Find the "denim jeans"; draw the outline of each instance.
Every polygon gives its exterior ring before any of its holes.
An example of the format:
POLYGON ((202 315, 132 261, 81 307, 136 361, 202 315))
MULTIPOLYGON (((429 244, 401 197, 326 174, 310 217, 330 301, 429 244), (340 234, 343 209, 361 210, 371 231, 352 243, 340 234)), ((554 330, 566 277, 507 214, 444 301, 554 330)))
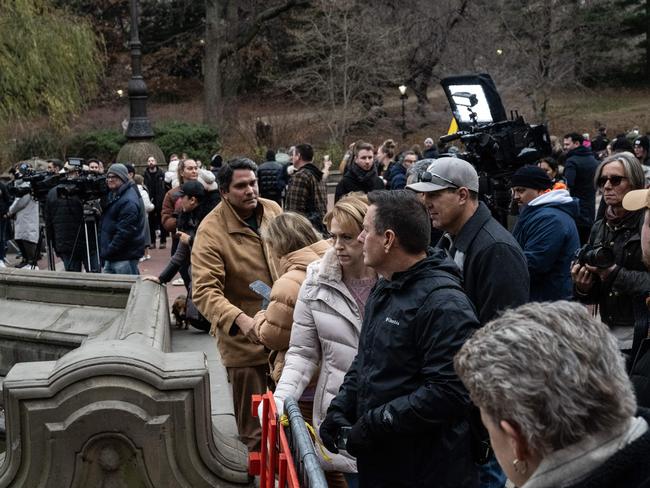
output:
POLYGON ((493 452, 492 452, 488 461, 483 465, 479 465, 479 484, 480 488, 504 488, 507 478, 497 461, 493 452))
POLYGON ((104 264, 103 273, 114 274, 139 275, 138 258, 133 260, 113 261, 105 261, 104 264))
POLYGON ((349 488, 358 488, 359 486, 359 478, 358 473, 343 473, 349 488))

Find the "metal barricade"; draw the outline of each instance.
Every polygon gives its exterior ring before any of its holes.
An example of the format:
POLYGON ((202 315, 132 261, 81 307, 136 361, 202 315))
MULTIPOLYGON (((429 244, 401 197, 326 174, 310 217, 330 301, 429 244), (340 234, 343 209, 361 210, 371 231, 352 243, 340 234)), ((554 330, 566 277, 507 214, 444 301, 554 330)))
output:
POLYGON ((259 488, 272 488, 276 486, 280 488, 327 488, 327 483, 314 448, 312 440, 296 401, 291 398, 285 400, 286 419, 281 426, 277 413, 275 402, 271 391, 261 395, 252 395, 252 415, 257 418, 259 404, 262 403, 262 432, 261 451, 249 453, 249 474, 260 477, 259 488), (277 476, 278 485, 274 485, 277 476))
POLYGON ((301 487, 307 488, 327 488, 327 483, 309 431, 303 418, 296 400, 290 397, 285 399, 284 406, 285 411, 288 418, 288 425, 289 443, 295 467, 301 480, 301 487))

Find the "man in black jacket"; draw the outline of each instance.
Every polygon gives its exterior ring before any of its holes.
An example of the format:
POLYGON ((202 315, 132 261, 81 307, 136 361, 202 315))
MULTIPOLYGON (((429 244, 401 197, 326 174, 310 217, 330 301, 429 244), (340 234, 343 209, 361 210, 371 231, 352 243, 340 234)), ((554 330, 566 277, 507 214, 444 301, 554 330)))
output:
MULTIPOLYGON (((89 203, 85 212, 84 204, 74 191, 70 194, 69 188, 75 188, 64 183, 48 190, 44 214, 47 235, 56 253, 62 260, 66 271, 81 272, 82 264, 86 272, 100 272, 100 266, 97 254, 97 229, 98 213, 89 203)), ((66 179, 73 180, 79 176, 78 171, 71 166, 67 170, 66 179)))
POLYGON ((526 303, 529 299, 529 274, 526 260, 521 248, 512 235, 494 219, 486 205, 478 199, 478 174, 471 164, 459 158, 443 157, 433 162, 417 182, 406 187, 422 194, 434 227, 446 231, 437 246, 445 248, 462 271, 464 289, 477 310, 479 321, 483 325, 496 316, 499 311, 526 303))
POLYGON ((336 397, 332 402, 319 431, 323 442, 330 451, 337 452, 337 439, 350 428, 344 448, 356 458, 361 487, 477 487, 478 477, 471 454, 469 425, 466 417, 471 401, 453 369, 453 357, 478 324, 472 305, 462 289, 457 269, 442 250, 429 249, 430 225, 426 210, 413 194, 404 190, 370 192, 370 206, 364 220, 363 230, 358 239, 363 243, 364 263, 374 268, 381 277, 367 301, 358 352, 336 397))
POLYGON ((166 248, 166 242, 168 233, 161 224, 161 214, 164 198, 167 190, 165 186, 165 172, 157 166, 157 162, 154 156, 149 156, 147 164, 147 168, 144 172, 144 184, 154 205, 154 209, 148 214, 149 228, 151 239, 151 247, 156 248, 156 231, 159 230, 160 234, 160 249, 166 248))
POLYGON ((265 162, 259 165, 258 170, 258 184, 261 197, 272 200, 281 205, 282 201, 284 186, 284 181, 282 177, 283 167, 276 159, 274 150, 267 150, 265 162))
POLYGON ((357 142, 354 147, 354 156, 352 161, 346 169, 345 173, 337 185, 335 192, 335 201, 337 201, 346 194, 353 192, 361 192, 366 193, 384 188, 384 181, 378 176, 377 169, 374 163, 374 149, 371 144, 364 142, 357 142))
MULTIPOLYGON (((526 303, 529 299, 530 281, 526 259, 521 248, 512 235, 494 219, 486 205, 478 199, 479 181, 477 172, 471 164, 459 158, 445 157, 436 159, 420 177, 420 181, 406 187, 422 194, 434 227, 446 231, 437 246, 445 249, 461 270, 464 290, 475 307, 481 326, 493 319, 500 311, 526 303)), ((506 479, 494 456, 490 456, 480 468, 481 488, 504 487, 506 479)))
POLYGON ((594 182, 594 175, 599 164, 591 149, 583 146, 584 137, 577 133, 570 133, 564 136, 563 146, 566 154, 566 158, 564 166, 564 176, 571 196, 579 199, 580 215, 576 222, 581 244, 586 243, 595 219, 595 204, 596 190, 594 182))

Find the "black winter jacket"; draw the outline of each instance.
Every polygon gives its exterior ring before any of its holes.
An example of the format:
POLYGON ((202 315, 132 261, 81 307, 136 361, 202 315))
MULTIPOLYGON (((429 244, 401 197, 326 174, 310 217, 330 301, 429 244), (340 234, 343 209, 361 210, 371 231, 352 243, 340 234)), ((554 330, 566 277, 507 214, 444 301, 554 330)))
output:
POLYGON ((457 268, 440 249, 431 249, 428 256, 404 272, 396 273, 391 280, 380 279, 367 301, 358 352, 335 399, 331 403, 328 414, 333 410, 342 415, 352 424, 358 421, 365 423, 372 447, 358 454, 357 462, 361 487, 472 487, 477 485, 475 466, 471 455, 469 426, 466 419, 470 402, 468 394, 454 371, 453 358, 468 337, 479 325, 472 305, 461 287, 457 268))
POLYGON ((369 171, 363 171, 356 163, 352 163, 337 185, 335 193, 335 201, 337 201, 343 196, 352 192, 359 192, 368 193, 373 190, 384 189, 384 182, 378 175, 374 167, 369 171))
MULTIPOLYGON (((513 236, 493 218, 486 205, 481 201, 477 210, 472 217, 468 220, 454 239, 454 246, 465 255, 462 269, 464 289, 477 311, 481 326, 493 319, 500 311, 527 303, 529 299, 530 281, 526 259, 521 248, 513 236)), ((442 238, 438 245, 442 246, 442 238)))
POLYGON ((258 183, 260 196, 274 201, 280 205, 282 201, 282 195, 284 187, 284 181, 282 177, 283 169, 283 165, 275 161, 267 161, 258 166, 258 183))
POLYGON ((581 301, 587 303, 595 303, 599 305, 601 319, 611 327, 634 327, 638 321, 645 321, 648 311, 645 305, 645 299, 650 292, 650 275, 642 261, 640 234, 644 218, 644 210, 631 212, 616 226, 608 224, 605 219, 598 220, 593 226, 588 242, 593 246, 604 246, 614 250, 615 262, 619 267, 607 278, 606 282, 600 282, 598 279, 588 294, 584 295, 575 290, 575 295, 581 301))
POLYGON ((564 174, 571 196, 578 198, 580 207, 580 216, 576 221, 577 226, 591 226, 595 218, 595 199, 596 191, 594 183, 594 176, 599 163, 589 148, 581 146, 568 152, 565 163, 564 174))
POLYGON ((0 219, 7 213, 12 203, 12 199, 9 194, 7 187, 4 182, 0 181, 0 219))
POLYGON ((152 172, 147 168, 144 172, 143 176, 144 180, 144 184, 147 189, 151 200, 154 205, 155 209, 159 212, 162 208, 164 198, 167 191, 165 184, 165 172, 160 168, 156 166, 156 171, 152 172))
MULTIPOLYGON (((84 213, 83 204, 77 196, 71 196, 67 198, 59 198, 57 192, 57 186, 48 191, 44 214, 47 234, 55 250, 58 255, 73 256, 79 258, 85 255, 86 242, 84 224, 84 213)), ((95 248, 95 230, 90 222, 88 230, 90 248, 95 248)))

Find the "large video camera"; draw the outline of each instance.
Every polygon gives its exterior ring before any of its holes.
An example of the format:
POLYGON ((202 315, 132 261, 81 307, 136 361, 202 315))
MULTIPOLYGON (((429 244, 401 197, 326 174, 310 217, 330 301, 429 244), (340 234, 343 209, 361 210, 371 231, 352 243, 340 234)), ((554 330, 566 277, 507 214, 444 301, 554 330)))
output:
POLYGON ((78 176, 66 179, 57 186, 57 196, 60 198, 68 198, 76 195, 81 201, 85 202, 102 198, 107 194, 108 190, 106 182, 106 177, 89 171, 79 171, 78 176))
POLYGON ((502 223, 506 223, 511 201, 509 189, 510 177, 519 167, 534 163, 541 158, 551 154, 550 139, 546 125, 530 125, 516 112, 512 112, 508 120, 499 94, 493 81, 488 74, 446 77, 441 82, 458 127, 458 132, 440 137, 440 144, 446 144, 455 140, 463 142, 466 151, 456 155, 470 162, 476 169, 479 175, 479 193, 497 219, 502 223))
POLYGON ((26 168, 18 174, 12 185, 8 187, 9 192, 12 197, 17 198, 30 193, 35 200, 44 201, 50 189, 54 188, 64 179, 64 175, 56 174, 52 174, 46 171, 41 170, 37 171, 30 168, 26 168))

